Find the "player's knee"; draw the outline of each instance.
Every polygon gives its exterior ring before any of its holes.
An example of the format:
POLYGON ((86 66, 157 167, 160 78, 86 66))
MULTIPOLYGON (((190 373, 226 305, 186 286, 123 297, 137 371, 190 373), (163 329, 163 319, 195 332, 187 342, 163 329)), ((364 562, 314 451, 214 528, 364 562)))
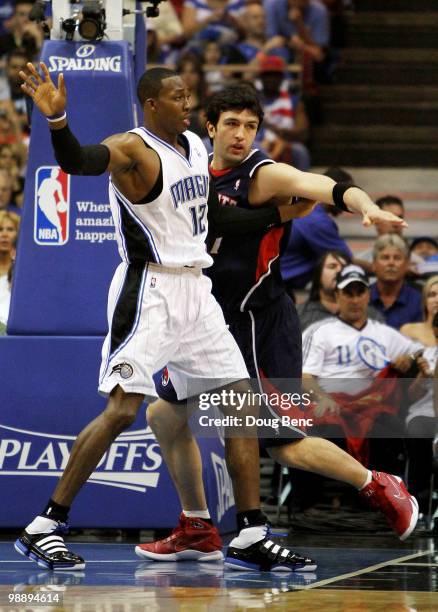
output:
POLYGON ((137 414, 142 402, 141 396, 135 397, 126 395, 122 396, 111 397, 104 414, 105 417, 115 432, 121 432, 130 427, 134 422, 136 420, 137 414))

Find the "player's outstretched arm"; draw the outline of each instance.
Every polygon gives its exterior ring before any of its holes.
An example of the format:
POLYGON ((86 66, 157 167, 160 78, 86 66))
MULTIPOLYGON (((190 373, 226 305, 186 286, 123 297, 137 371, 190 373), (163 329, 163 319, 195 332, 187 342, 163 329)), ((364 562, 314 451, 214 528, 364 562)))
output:
POLYGON ((99 175, 106 171, 115 172, 131 168, 136 159, 143 151, 140 141, 135 135, 129 134, 115 135, 106 139, 104 143, 82 146, 68 126, 66 113, 67 93, 63 74, 59 74, 57 86, 53 83, 46 64, 40 62, 41 74, 31 62, 27 64, 26 71, 20 71, 20 76, 23 81, 22 90, 30 97, 41 112, 48 120, 51 133, 52 143, 58 163, 65 172, 76 175, 99 175))
POLYGON ((278 163, 261 166, 252 182, 250 193, 250 200, 252 204, 259 205, 273 198, 297 196, 334 205, 342 209, 363 215, 363 225, 368 226, 381 221, 387 221, 406 228, 406 222, 390 212, 381 210, 371 199, 368 194, 358 187, 336 182, 326 176, 312 173, 302 172, 286 164, 278 163))

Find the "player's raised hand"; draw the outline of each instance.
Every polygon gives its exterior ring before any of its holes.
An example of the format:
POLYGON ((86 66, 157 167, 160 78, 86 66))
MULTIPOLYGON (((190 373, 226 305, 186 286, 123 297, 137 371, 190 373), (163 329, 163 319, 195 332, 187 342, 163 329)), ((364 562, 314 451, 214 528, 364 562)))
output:
POLYGON ((66 103, 66 89, 63 74, 59 74, 57 88, 52 80, 46 65, 41 61, 40 65, 42 76, 31 62, 27 63, 26 71, 20 71, 19 74, 24 83, 20 86, 24 92, 31 97, 35 104, 43 114, 49 117, 55 115, 61 114, 65 111, 66 103))

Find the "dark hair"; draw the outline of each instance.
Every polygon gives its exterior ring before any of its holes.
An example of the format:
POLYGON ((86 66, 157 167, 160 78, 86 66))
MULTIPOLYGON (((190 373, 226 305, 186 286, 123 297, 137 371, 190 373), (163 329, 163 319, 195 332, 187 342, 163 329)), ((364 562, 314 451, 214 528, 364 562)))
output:
POLYGON ((258 117, 259 121, 259 129, 263 120, 264 113, 255 90, 251 85, 242 83, 241 84, 230 86, 211 96, 207 103, 206 112, 207 121, 216 126, 222 113, 231 110, 240 110, 238 111, 248 110, 258 117))
POLYGON ((332 256, 338 261, 341 259, 345 261, 347 265, 351 263, 351 257, 346 253, 339 250, 328 250, 325 254, 321 256, 316 265, 314 269, 311 288, 309 295, 309 301, 319 301, 320 297, 319 292, 320 294, 322 271, 328 256, 332 256))
POLYGON ((432 326, 434 327, 438 327, 438 311, 434 316, 432 322, 432 326))
POLYGON ((387 205, 392 204, 397 204, 404 208, 404 204, 402 200, 402 199, 397 196, 391 195, 385 195, 385 196, 378 198, 375 202, 375 204, 381 208, 382 208, 387 205))
POLYGON ((182 72, 186 64, 192 64, 195 70, 199 77, 199 81, 196 90, 196 94, 199 99, 199 106, 203 106, 204 101, 206 97, 206 87, 205 76, 204 72, 201 58, 196 54, 192 52, 188 52, 181 56, 178 63, 176 67, 178 74, 182 72))
POLYGON ((177 73, 173 70, 163 67, 156 67, 148 70, 143 74, 139 80, 137 87, 137 96, 142 107, 148 98, 158 98, 162 85, 162 80, 170 77, 177 76, 177 73))
POLYGON ((351 175, 346 171, 339 167, 333 166, 335 167, 329 167, 323 174, 328 177, 337 182, 353 183, 353 179, 351 175))
POLYGON ((15 57, 23 58, 26 62, 29 61, 28 54, 24 48, 20 47, 17 47, 13 49, 6 55, 6 63, 9 64, 10 60, 15 57))

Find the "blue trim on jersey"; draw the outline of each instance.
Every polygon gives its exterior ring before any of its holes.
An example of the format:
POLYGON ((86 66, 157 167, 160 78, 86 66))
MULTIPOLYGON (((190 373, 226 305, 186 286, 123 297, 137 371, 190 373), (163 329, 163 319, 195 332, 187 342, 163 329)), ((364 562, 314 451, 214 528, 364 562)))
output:
POLYGON ((152 252, 155 256, 155 263, 162 263, 151 232, 147 227, 137 216, 131 208, 129 200, 117 189, 113 183, 111 183, 118 203, 123 205, 129 214, 133 219, 142 229, 147 239, 152 252))
MULTIPOLYGON (((122 281, 119 287, 115 303, 113 313, 113 317, 116 310, 120 297, 122 291, 126 280, 128 269, 129 264, 127 262, 124 272, 122 281)), ((101 385, 104 378, 108 369, 110 358, 111 340, 108 347, 108 352, 106 360, 105 367, 104 371, 99 381, 99 386, 101 385)), ((112 320, 109 326, 109 333, 111 333, 112 320)))
POLYGON ((191 160, 192 158, 192 148, 189 141, 188 137, 187 140, 189 147, 189 160, 183 155, 174 147, 151 132, 144 127, 140 127, 140 129, 144 130, 146 134, 173 152, 177 154, 180 158, 184 160, 187 165, 192 168, 191 160))
MULTIPOLYGON (((126 245, 125 237, 123 232, 122 225, 122 217, 119 210, 118 211, 118 224, 119 234, 121 238, 122 247, 125 257, 127 263, 129 263, 129 257, 126 245)), ((117 201, 117 195, 115 191, 114 187, 110 179, 109 184, 113 191, 113 193, 117 201)))
POLYGON ((142 280, 139 293, 137 299, 136 315, 133 326, 129 334, 122 344, 111 354, 109 354, 105 370, 102 376, 102 381, 104 379, 111 361, 126 345, 136 332, 139 323, 141 311, 141 305, 142 303, 148 270, 149 265, 147 264, 142 274, 142 280))

